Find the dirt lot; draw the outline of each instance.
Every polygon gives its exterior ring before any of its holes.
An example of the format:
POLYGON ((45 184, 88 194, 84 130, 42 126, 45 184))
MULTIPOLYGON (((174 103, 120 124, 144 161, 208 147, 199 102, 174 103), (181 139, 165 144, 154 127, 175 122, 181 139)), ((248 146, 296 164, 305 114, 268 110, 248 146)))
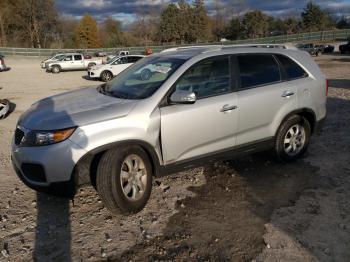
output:
POLYGON ((7 59, 7 64, 12 67, 12 71, 0 73, 0 98, 9 98, 15 105, 15 111, 7 118, 0 121, 0 261, 187 261, 350 261, 350 255, 350 58, 335 55, 318 57, 317 61, 330 82, 330 93, 328 103, 328 117, 323 133, 312 138, 310 148, 304 159, 292 164, 281 164, 265 153, 200 168, 160 179, 154 182, 154 188, 148 206, 140 213, 129 217, 113 216, 105 209, 93 188, 82 188, 73 201, 34 192, 23 185, 12 170, 10 160, 10 141, 19 115, 35 101, 43 97, 89 85, 97 85, 98 82, 83 79, 85 72, 68 72, 55 75, 45 73, 39 66, 39 60, 27 59, 7 59))

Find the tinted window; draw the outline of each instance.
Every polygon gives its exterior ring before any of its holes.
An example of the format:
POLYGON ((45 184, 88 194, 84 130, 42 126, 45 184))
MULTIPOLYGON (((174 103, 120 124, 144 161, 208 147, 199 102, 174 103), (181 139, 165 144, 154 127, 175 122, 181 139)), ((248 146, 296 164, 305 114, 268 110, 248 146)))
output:
POLYGON ((229 58, 225 56, 207 59, 200 62, 195 65, 182 75, 179 81, 177 82, 176 87, 177 90, 186 90, 194 92, 198 98, 208 97, 228 92, 230 91, 230 83, 229 58))
POLYGON ((82 56, 80 55, 74 55, 74 60, 82 60, 82 56))
POLYGON ((308 75, 299 65, 289 58, 283 55, 277 55, 278 59, 282 65, 285 71, 287 80, 305 77, 309 76, 308 75))
POLYGON ((64 59, 64 61, 72 61, 72 57, 70 54, 68 57, 67 55, 64 59))
POLYGON ((129 56, 128 58, 127 56, 128 62, 129 63, 134 63, 141 59, 143 57, 133 56, 129 56))
POLYGON ((121 57, 120 59, 115 62, 115 64, 124 64, 128 63, 128 61, 127 57, 121 57))
POLYGON ((262 85, 273 83, 281 80, 280 75, 279 67, 276 61, 272 55, 262 55, 249 54, 245 55, 240 55, 237 57, 240 70, 241 88, 247 88, 262 85))

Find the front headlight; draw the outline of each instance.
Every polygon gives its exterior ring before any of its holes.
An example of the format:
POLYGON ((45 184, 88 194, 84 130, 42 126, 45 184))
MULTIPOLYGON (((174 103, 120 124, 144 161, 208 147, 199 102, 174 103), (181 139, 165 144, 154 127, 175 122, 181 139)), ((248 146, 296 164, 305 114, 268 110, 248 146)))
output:
POLYGON ((67 139, 72 135, 76 128, 68 128, 68 129, 52 131, 30 131, 26 133, 22 140, 20 144, 20 146, 43 146, 58 143, 63 141, 67 139))

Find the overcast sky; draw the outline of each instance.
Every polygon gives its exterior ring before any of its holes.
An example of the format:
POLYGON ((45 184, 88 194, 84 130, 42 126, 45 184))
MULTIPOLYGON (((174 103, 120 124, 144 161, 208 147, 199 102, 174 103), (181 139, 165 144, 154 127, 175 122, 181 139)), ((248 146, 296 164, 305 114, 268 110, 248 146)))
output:
MULTIPOLYGON (((162 6, 170 2, 177 2, 170 0, 137 0, 133 1, 117 0, 56 0, 56 4, 61 14, 79 18, 86 13, 89 13, 96 17, 100 21, 107 16, 111 16, 123 22, 124 26, 135 20, 136 13, 149 12, 156 12, 161 10, 162 6)), ((225 10, 229 10, 229 13, 238 12, 244 12, 250 10, 257 9, 261 10, 270 15, 281 17, 292 16, 299 16, 308 0, 221 0, 220 2, 225 5, 225 10)), ((318 4, 323 8, 327 10, 333 15, 350 17, 350 0, 314 0, 314 2, 318 4)), ((215 11, 215 0, 206 0, 205 2, 207 10, 212 15, 215 11)))

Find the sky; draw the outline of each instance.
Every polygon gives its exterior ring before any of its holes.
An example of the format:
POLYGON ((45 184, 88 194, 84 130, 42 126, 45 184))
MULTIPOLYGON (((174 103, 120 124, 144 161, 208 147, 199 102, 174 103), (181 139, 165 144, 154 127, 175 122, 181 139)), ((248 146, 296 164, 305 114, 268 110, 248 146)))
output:
MULTIPOLYGON (((163 6, 171 2, 177 2, 173 0, 137 0, 133 1, 117 0, 56 0, 56 5, 61 14, 78 18, 81 18, 84 14, 89 13, 95 17, 98 21, 102 21, 107 15, 119 20, 126 26, 135 20, 138 14, 150 12, 155 13, 160 12, 163 6)), ((216 2, 221 2, 221 6, 225 6, 224 10, 229 14, 244 12, 257 9, 261 10, 267 14, 279 17, 299 16, 308 1, 309 0, 204 0, 205 4, 209 14, 214 14, 217 6, 216 2)), ((339 17, 343 15, 350 18, 350 0, 313 0, 323 8, 329 11, 331 14, 339 17)))

